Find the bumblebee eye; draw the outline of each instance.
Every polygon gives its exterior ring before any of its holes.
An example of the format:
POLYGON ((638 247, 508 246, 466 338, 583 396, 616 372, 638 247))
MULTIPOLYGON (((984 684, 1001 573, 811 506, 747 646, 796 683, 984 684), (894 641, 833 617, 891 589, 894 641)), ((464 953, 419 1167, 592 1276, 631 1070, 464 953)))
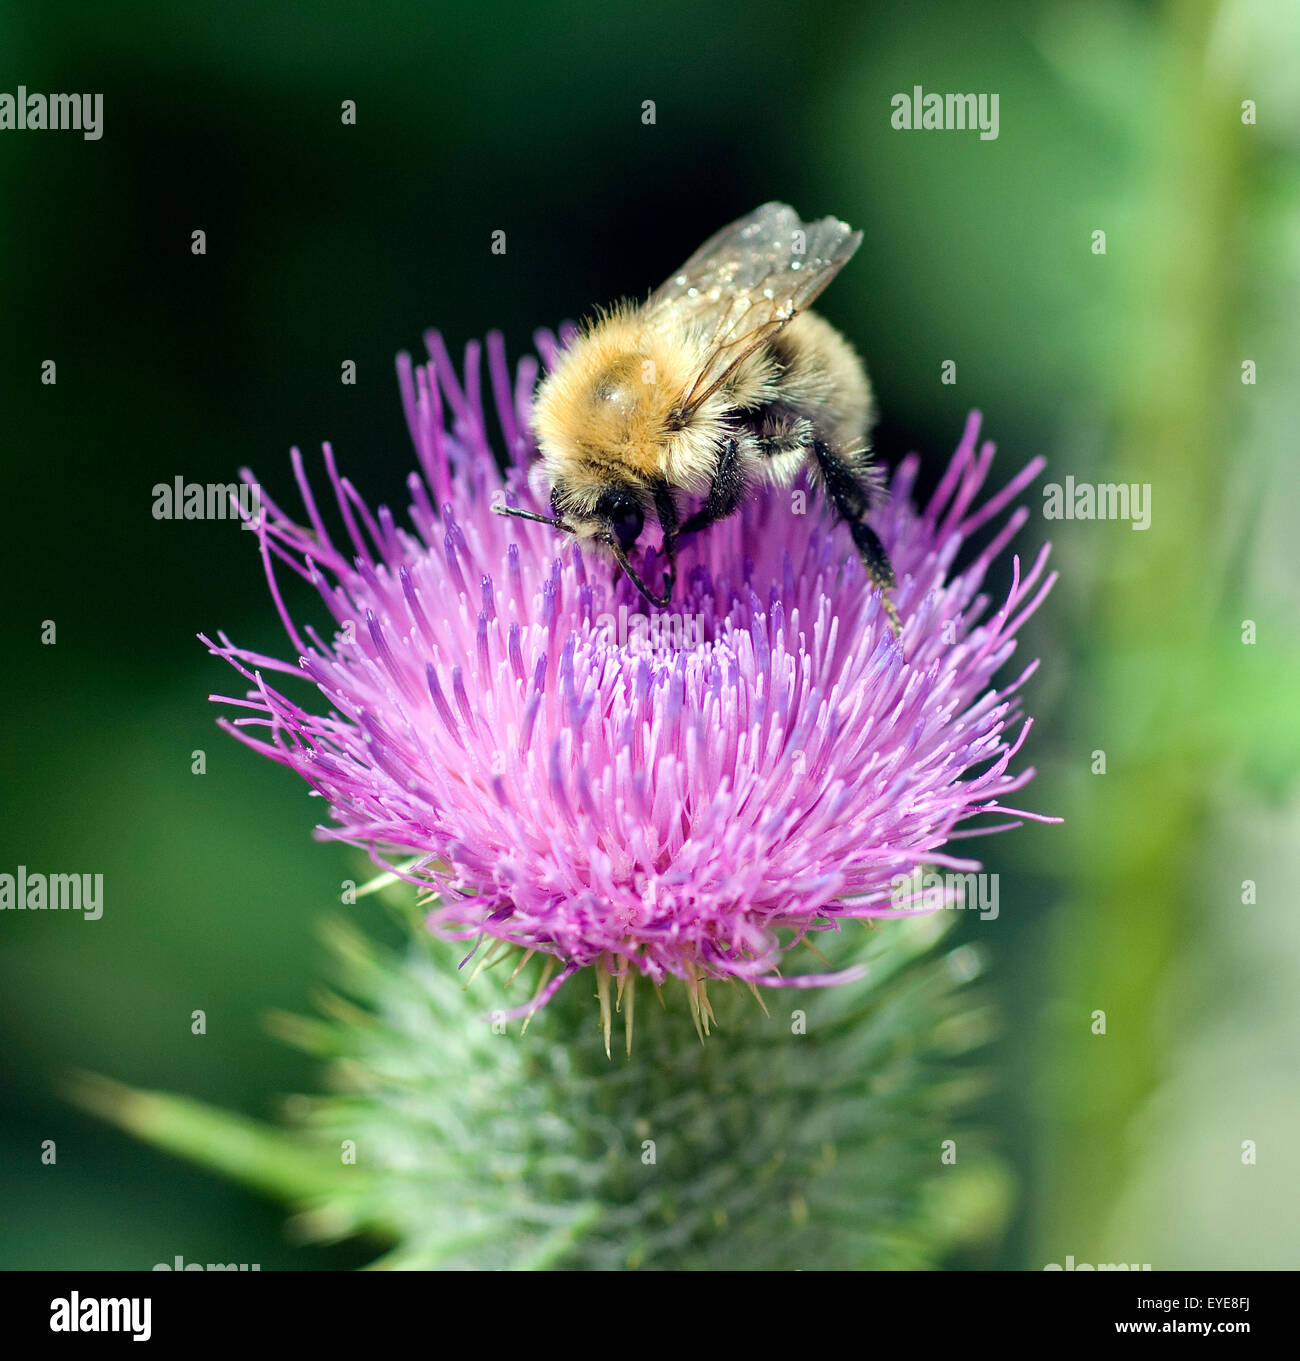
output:
POLYGON ((644 514, 639 505, 621 511, 613 517, 611 523, 614 534, 625 548, 634 544, 641 534, 644 524, 644 514))
POLYGON ((640 503, 636 497, 628 492, 620 490, 606 493, 596 511, 608 524, 611 532, 625 549, 633 545, 641 534, 644 523, 644 514, 640 503))

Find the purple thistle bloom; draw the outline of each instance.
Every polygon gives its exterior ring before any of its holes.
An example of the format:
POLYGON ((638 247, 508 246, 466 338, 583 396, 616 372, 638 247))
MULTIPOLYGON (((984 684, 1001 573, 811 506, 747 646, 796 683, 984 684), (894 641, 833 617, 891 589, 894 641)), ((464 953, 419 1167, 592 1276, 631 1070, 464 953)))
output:
MULTIPOLYGON (((955 830, 979 813, 1030 816, 1005 804, 1034 774, 1009 768, 1028 731, 1016 694, 1036 663, 1001 690, 991 680, 1014 651, 1016 631, 1052 586, 1045 546, 996 610, 980 589, 988 569, 1029 515, 1017 507, 965 571, 951 572, 965 540, 1010 505, 1043 466, 1040 458, 976 508, 993 456, 974 413, 937 491, 922 511, 911 504, 918 459, 904 459, 872 521, 897 572, 900 647, 843 525, 835 526, 814 492, 795 514, 790 488, 757 494, 738 515, 688 539, 680 551, 677 596, 658 620, 618 571, 550 527, 490 513, 493 500, 545 511, 529 486, 528 412, 538 365, 525 358, 512 380, 500 335, 488 337, 488 375, 508 458, 503 482, 486 433, 478 344, 468 346, 462 386, 439 335, 429 334, 430 364, 398 360, 403 401, 422 470, 409 477, 411 533, 383 506, 373 514, 324 448, 324 462, 346 534, 328 533, 296 449, 291 458, 310 528, 299 526, 264 495, 259 537, 269 585, 295 653, 287 662, 218 641, 208 645, 251 682, 246 698, 213 697, 247 711, 225 726, 245 743, 300 773, 328 802, 333 823, 318 834, 352 843, 431 894, 430 928, 449 937, 491 938, 551 956, 530 1012, 576 970, 594 964, 604 1000, 610 979, 683 977, 695 1002, 699 985, 715 978, 794 987, 848 980, 857 970, 779 977, 783 953, 813 931, 837 928, 841 919, 903 916, 891 887, 922 864, 976 871, 980 864, 941 853, 949 839, 1019 824, 955 830), (295 624, 280 595, 275 566, 289 567, 317 590, 339 629, 331 642, 295 624), (317 713, 268 683, 272 672, 305 678, 325 705, 317 713)), ((539 333, 539 352, 551 363, 557 342, 539 333)))

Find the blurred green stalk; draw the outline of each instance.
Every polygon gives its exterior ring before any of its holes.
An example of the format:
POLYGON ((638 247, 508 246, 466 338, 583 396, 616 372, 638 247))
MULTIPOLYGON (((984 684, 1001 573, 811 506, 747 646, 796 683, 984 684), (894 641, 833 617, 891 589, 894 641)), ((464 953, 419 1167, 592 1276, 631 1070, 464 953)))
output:
POLYGON ((1111 235, 1109 260, 1130 272, 1120 293, 1127 305, 1125 343, 1113 371, 1121 377, 1119 434, 1100 480, 1151 483, 1152 525, 1148 532, 1109 535, 1118 550, 1105 571, 1085 645, 1074 756, 1081 772, 1067 818, 1073 900, 1065 905, 1055 946, 1058 983, 1049 985, 1056 1022, 1043 1044, 1051 1056, 1039 1179, 1044 1192, 1036 1245, 1042 1261, 1111 1261, 1128 1246, 1104 1241, 1105 1224, 1130 1168, 1129 1124, 1163 1077, 1159 990, 1183 937, 1194 928, 1194 851, 1203 840, 1213 769, 1222 762, 1225 734, 1203 720, 1228 649, 1240 646, 1238 627, 1221 609, 1226 584, 1215 577, 1227 429, 1225 402, 1239 368, 1226 343, 1232 334, 1236 198, 1248 129, 1239 124, 1238 95, 1217 89, 1206 56, 1217 8, 1210 0, 1167 4, 1156 90, 1145 121, 1145 204, 1132 239, 1111 235), (1087 774, 1096 749, 1106 753, 1106 774, 1087 774), (1092 1034, 1092 1012, 1106 1014, 1106 1035, 1092 1034))

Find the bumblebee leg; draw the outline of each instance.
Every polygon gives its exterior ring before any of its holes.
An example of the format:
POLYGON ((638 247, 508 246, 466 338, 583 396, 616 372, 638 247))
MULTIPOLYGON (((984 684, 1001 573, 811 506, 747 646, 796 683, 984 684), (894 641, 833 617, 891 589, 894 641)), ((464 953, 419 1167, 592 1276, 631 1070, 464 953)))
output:
POLYGON ((663 551, 666 559, 664 599, 671 597, 676 578, 676 546, 679 533, 678 516, 676 504, 667 486, 662 484, 655 487, 654 496, 656 510, 663 536, 663 551))
POLYGON ((901 621, 889 593, 896 585, 895 575, 880 539, 863 518, 869 507, 869 495, 844 459, 822 441, 815 441, 812 448, 827 494, 839 516, 848 523, 855 546, 871 581, 881 592, 881 600, 895 636, 901 634, 901 621))
POLYGON ((619 567, 646 601, 656 608, 666 608, 670 602, 671 583, 662 596, 656 597, 628 559, 626 552, 616 537, 609 535, 600 540, 610 549, 619 567))
POLYGON ((727 440, 720 452, 716 471, 704 506, 685 521, 678 533, 679 538, 703 529, 735 512, 744 494, 745 480, 740 458, 738 441, 732 438, 727 440))

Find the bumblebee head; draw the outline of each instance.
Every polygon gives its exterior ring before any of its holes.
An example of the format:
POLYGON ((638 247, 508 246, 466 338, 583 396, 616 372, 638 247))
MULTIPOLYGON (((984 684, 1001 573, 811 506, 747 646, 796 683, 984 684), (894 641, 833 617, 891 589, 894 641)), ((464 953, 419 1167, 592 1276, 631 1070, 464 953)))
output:
POLYGON ((615 541, 626 553, 634 548, 645 526, 645 508, 637 491, 629 486, 611 482, 598 491, 584 486, 577 495, 561 477, 551 488, 550 503, 555 518, 577 537, 601 542, 615 541))

